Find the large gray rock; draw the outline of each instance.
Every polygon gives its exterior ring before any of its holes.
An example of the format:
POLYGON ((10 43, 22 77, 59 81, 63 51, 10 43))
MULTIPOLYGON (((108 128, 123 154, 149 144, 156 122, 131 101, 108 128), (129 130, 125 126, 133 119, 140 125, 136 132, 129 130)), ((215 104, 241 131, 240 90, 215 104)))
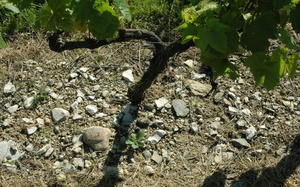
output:
POLYGON ((175 112, 178 117, 186 117, 188 115, 189 111, 189 110, 186 105, 184 101, 179 99, 176 99, 172 101, 172 105, 175 112))
POLYGON ((192 80, 188 79, 184 80, 184 83, 185 87, 189 88, 195 96, 196 95, 204 97, 212 90, 212 86, 209 84, 204 84, 197 81, 192 80))
POLYGON ((60 108, 54 108, 51 112, 52 120, 53 118, 54 123, 57 123, 65 121, 69 118, 70 114, 67 110, 60 108))
POLYGON ((107 128, 105 128, 98 126, 92 126, 94 127, 90 127, 83 130, 82 139, 83 137, 83 142, 88 145, 96 151, 104 151, 109 148, 109 139, 112 134, 111 130, 107 128))

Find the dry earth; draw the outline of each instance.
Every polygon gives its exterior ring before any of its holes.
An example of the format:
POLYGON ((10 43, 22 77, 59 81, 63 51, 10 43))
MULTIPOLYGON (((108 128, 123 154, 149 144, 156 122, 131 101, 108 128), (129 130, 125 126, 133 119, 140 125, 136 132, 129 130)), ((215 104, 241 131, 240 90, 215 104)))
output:
MULTIPOLYGON (((147 60, 152 57, 148 52, 152 45, 139 42, 118 43, 93 50, 78 50, 56 53, 49 50, 47 43, 44 39, 17 39, 8 43, 8 49, 0 49, 0 142, 12 140, 18 144, 18 149, 25 154, 17 161, 4 160, 0 165, 0 186, 109 186, 136 187, 140 186, 159 187, 167 186, 171 187, 184 186, 188 187, 213 186, 282 186, 296 187, 300 185, 300 144, 299 140, 300 130, 300 76, 298 70, 294 80, 282 79, 280 84, 273 90, 268 92, 262 88, 254 88, 254 83, 251 75, 247 69, 241 68, 239 79, 235 81, 225 78, 219 78, 217 87, 206 97, 195 96, 192 92, 183 86, 183 79, 191 79, 192 72, 200 73, 202 70, 198 50, 193 48, 171 59, 169 69, 160 75, 147 92, 145 101, 140 104, 137 116, 127 132, 119 133, 114 121, 125 105, 129 104, 126 95, 129 84, 122 79, 122 72, 131 68, 137 81, 147 66, 147 60), (115 132, 110 142, 111 150, 97 153, 84 144, 79 152, 72 151, 72 138, 81 133, 82 129, 92 126, 101 126, 109 128, 115 132), (59 107, 69 110, 71 105, 77 98, 78 89, 86 94, 79 106, 79 112, 84 118, 80 120, 72 120, 72 117, 58 125, 51 121, 50 111, 54 108, 59 107), (134 135, 140 129, 138 121, 146 121, 145 147, 134 150, 130 148, 122 149, 117 148, 124 134, 134 135), (74 171, 64 171, 60 168, 54 168, 54 164, 57 160, 72 163, 74 158, 82 158, 85 162, 84 168, 76 167, 74 171), (173 99, 182 99, 190 110, 188 116, 179 119, 173 112, 171 103, 173 99), (112 109, 112 113, 99 118, 87 115, 84 108, 89 104, 96 104, 101 113, 105 105, 112 109), (250 127, 256 130, 254 138, 247 138, 249 146, 240 148, 232 144, 232 139, 245 138, 250 127), (158 129, 163 130, 167 133, 157 145, 147 144, 147 139, 158 129), (55 150, 49 157, 40 156, 36 154, 40 148, 50 143, 55 150), (111 163, 117 167, 118 178, 104 176, 103 170, 111 163), (93 76, 93 80, 80 76, 70 79, 70 73, 76 73, 81 67, 88 67, 87 74, 93 76), (163 96, 170 102, 160 110, 149 110, 150 106, 155 106, 155 101, 163 96), (10 80, 18 89, 12 94, 4 94, 3 88, 10 80), (31 96, 39 99, 34 107, 25 108, 24 99, 31 96), (159 163, 145 158, 145 151, 158 153, 159 163), (30 126, 38 127, 34 134, 28 135, 25 130, 30 126), (192 68, 182 63, 191 59, 198 63, 192 68), (18 110, 11 115, 8 111, 8 106, 18 105, 18 110), (22 125, 21 118, 28 118, 35 122, 22 125), (214 102, 217 93, 224 93, 219 102, 214 102), (45 93, 45 88, 50 88, 57 97, 45 93), (34 145, 32 152, 24 149, 30 144, 34 145), (5 125, 3 123, 6 119, 10 119, 10 123, 5 125), (157 121, 162 121, 161 125, 155 125, 157 121), (39 125, 35 119, 42 119, 39 125), (94 89, 97 84, 100 89, 94 89)), ((207 76, 198 80, 199 82, 210 83, 207 76)), ((238 60, 233 57, 232 61, 239 64, 238 60)))

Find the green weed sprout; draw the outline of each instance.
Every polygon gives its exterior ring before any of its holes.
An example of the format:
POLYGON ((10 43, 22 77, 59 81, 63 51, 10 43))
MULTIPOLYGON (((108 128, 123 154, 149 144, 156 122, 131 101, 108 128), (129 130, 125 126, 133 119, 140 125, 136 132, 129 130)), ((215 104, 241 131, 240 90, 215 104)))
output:
POLYGON ((134 149, 136 149, 144 147, 144 143, 141 141, 143 140, 145 136, 145 132, 144 129, 140 130, 136 135, 137 136, 133 136, 127 139, 126 144, 130 146, 134 149))

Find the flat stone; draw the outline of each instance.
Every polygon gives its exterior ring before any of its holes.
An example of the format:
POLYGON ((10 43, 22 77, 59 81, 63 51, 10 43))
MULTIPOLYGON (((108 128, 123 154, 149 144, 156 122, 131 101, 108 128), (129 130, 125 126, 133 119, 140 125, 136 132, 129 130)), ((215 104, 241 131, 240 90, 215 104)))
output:
POLYGON ((201 153, 204 154, 206 154, 208 151, 208 147, 204 145, 203 145, 201 149, 201 153))
POLYGON ((221 91, 217 93, 216 94, 214 97, 214 101, 215 103, 219 103, 223 98, 224 94, 224 91, 221 91))
POLYGON ((62 171, 67 172, 71 172, 76 170, 76 167, 73 165, 69 163, 67 163, 62 169, 62 171))
POLYGON ((246 129, 245 133, 246 135, 246 139, 249 140, 250 140, 256 135, 257 131, 255 128, 256 127, 251 126, 247 129, 246 129))
POLYGON ((136 123, 137 126, 141 128, 145 128, 149 126, 151 122, 148 118, 140 118, 142 119, 138 119, 136 123))
POLYGON ((162 162, 163 158, 161 155, 159 155, 157 151, 154 151, 152 157, 150 158, 158 164, 160 164, 162 162))
POLYGON ((51 147, 45 152, 44 157, 48 158, 49 157, 50 157, 54 150, 54 149, 55 148, 51 147))
POLYGON ((12 142, 13 141, 1 141, 0 144, 1 149, 0 150, 0 162, 4 160, 9 153, 9 149, 12 142))
POLYGON ((4 120, 2 124, 3 127, 8 127, 10 125, 11 119, 8 118, 4 120))
POLYGON ((183 63, 188 66, 192 68, 194 67, 195 61, 190 59, 183 62, 183 63))
POLYGON ((34 145, 32 144, 28 144, 25 149, 26 151, 30 152, 34 150, 34 145))
POLYGON ((150 160, 151 158, 151 152, 149 150, 145 150, 144 152, 143 150, 143 156, 144 156, 146 160, 150 160))
POLYGON ((239 139, 232 139, 231 142, 235 147, 240 148, 250 148, 251 146, 245 139, 241 138, 239 139))
POLYGON ((35 97, 29 97, 25 99, 24 104, 25 108, 30 108, 33 104, 35 99, 33 98, 35 97))
POLYGON ((84 73, 85 73, 90 69, 87 67, 82 67, 78 69, 77 72, 81 74, 84 73))
POLYGON ((236 107, 229 106, 228 108, 230 113, 237 113, 235 114, 239 113, 239 109, 235 108, 236 107))
POLYGON ((212 86, 209 84, 204 84, 194 80, 193 80, 188 79, 184 80, 184 83, 185 87, 189 88, 194 95, 205 97, 212 89, 212 86))
POLYGON ((20 124, 33 124, 34 122, 34 120, 30 118, 23 118, 20 120, 20 124))
POLYGON ((202 73, 203 74, 195 73, 194 71, 192 72, 191 73, 191 78, 194 80, 198 80, 203 78, 206 77, 206 74, 202 73))
POLYGON ((150 144, 157 144, 166 133, 166 131, 162 130, 155 130, 154 135, 148 138, 147 142, 150 144))
POLYGON ((144 169, 144 173, 145 171, 146 175, 151 175, 155 174, 155 170, 150 166, 145 166, 144 169))
POLYGON ((245 120, 241 119, 237 121, 237 127, 240 128, 244 128, 247 124, 247 122, 245 120))
POLYGON ((74 158, 73 160, 73 164, 75 167, 84 168, 84 162, 82 158, 74 158))
POLYGON ((122 73, 122 78, 126 81, 133 83, 134 81, 134 77, 132 71, 133 70, 127 70, 122 73))
POLYGON ((31 135, 36 132, 38 128, 36 126, 33 126, 26 128, 26 131, 28 135, 31 135))
POLYGON ((186 117, 188 115, 189 111, 189 110, 186 105, 184 101, 179 99, 176 99, 172 101, 172 105, 175 112, 178 117, 186 117))
POLYGON ((0 161, 4 161, 2 160, 6 158, 6 159, 14 161, 18 160, 22 157, 24 153, 22 153, 18 150, 17 143, 11 140, 7 141, 4 141, 0 142, 0 161))
POLYGON ((18 105, 14 105, 10 107, 7 108, 9 109, 7 109, 10 114, 11 114, 15 113, 18 109, 18 105))
POLYGON ((84 129, 83 132, 82 136, 83 138, 83 142, 88 145, 96 151, 103 151, 109 148, 109 139, 112 134, 110 129, 101 127, 99 126, 95 126, 84 129))
POLYGON ((74 120, 79 120, 83 119, 83 116, 82 116, 78 114, 74 114, 72 118, 74 120))
POLYGON ((77 114, 78 112, 78 104, 79 104, 76 100, 75 102, 71 104, 71 109, 72 113, 77 114))
POLYGON ((161 98, 160 98, 156 100, 155 101, 155 105, 158 110, 162 109, 165 105, 169 102, 168 99, 167 99, 163 97, 161 98))
POLYGON ((16 87, 9 81, 4 87, 3 91, 5 92, 3 93, 12 93, 16 92, 16 87))
POLYGON ((100 112, 101 113, 97 113, 95 116, 96 119, 105 117, 106 115, 107 117, 107 114, 100 112))
POLYGON ((251 115, 251 111, 250 110, 246 108, 247 109, 243 109, 240 111, 242 114, 250 116, 251 115))
POLYGON ((73 147, 74 148, 75 148, 79 147, 83 145, 82 138, 82 134, 78 134, 80 135, 74 135, 72 139, 73 147))
POLYGON ((54 108, 51 112, 52 120, 53 118, 54 123, 59 123, 65 121, 69 118, 70 114, 67 110, 60 108, 54 108))
POLYGON ((37 151, 36 155, 42 155, 47 152, 50 147, 51 149, 51 144, 46 144, 46 145, 41 148, 41 149, 37 151))
POLYGON ((223 154, 219 153, 215 155, 214 160, 215 163, 221 163, 223 159, 222 156, 222 155, 223 154))
POLYGON ((73 79, 77 77, 78 77, 78 73, 70 73, 69 76, 72 80, 73 79))
POLYGON ((88 114, 92 116, 93 115, 98 111, 98 109, 96 105, 87 105, 85 109, 88 114))
POLYGON ((214 129, 219 129, 221 127, 221 123, 219 121, 215 121, 209 126, 214 129))
POLYGON ((195 133, 198 132, 198 124, 196 122, 192 122, 190 126, 191 130, 195 133))

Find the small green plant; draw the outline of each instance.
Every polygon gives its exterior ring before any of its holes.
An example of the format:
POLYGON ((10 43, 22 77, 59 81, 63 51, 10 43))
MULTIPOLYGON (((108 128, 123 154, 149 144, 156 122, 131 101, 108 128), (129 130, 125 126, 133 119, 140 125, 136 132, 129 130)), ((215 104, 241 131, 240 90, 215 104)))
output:
POLYGON ((134 149, 136 149, 144 147, 144 143, 141 141, 143 140, 145 136, 145 132, 144 129, 140 130, 136 135, 136 136, 131 137, 127 139, 126 144, 131 146, 134 149))

